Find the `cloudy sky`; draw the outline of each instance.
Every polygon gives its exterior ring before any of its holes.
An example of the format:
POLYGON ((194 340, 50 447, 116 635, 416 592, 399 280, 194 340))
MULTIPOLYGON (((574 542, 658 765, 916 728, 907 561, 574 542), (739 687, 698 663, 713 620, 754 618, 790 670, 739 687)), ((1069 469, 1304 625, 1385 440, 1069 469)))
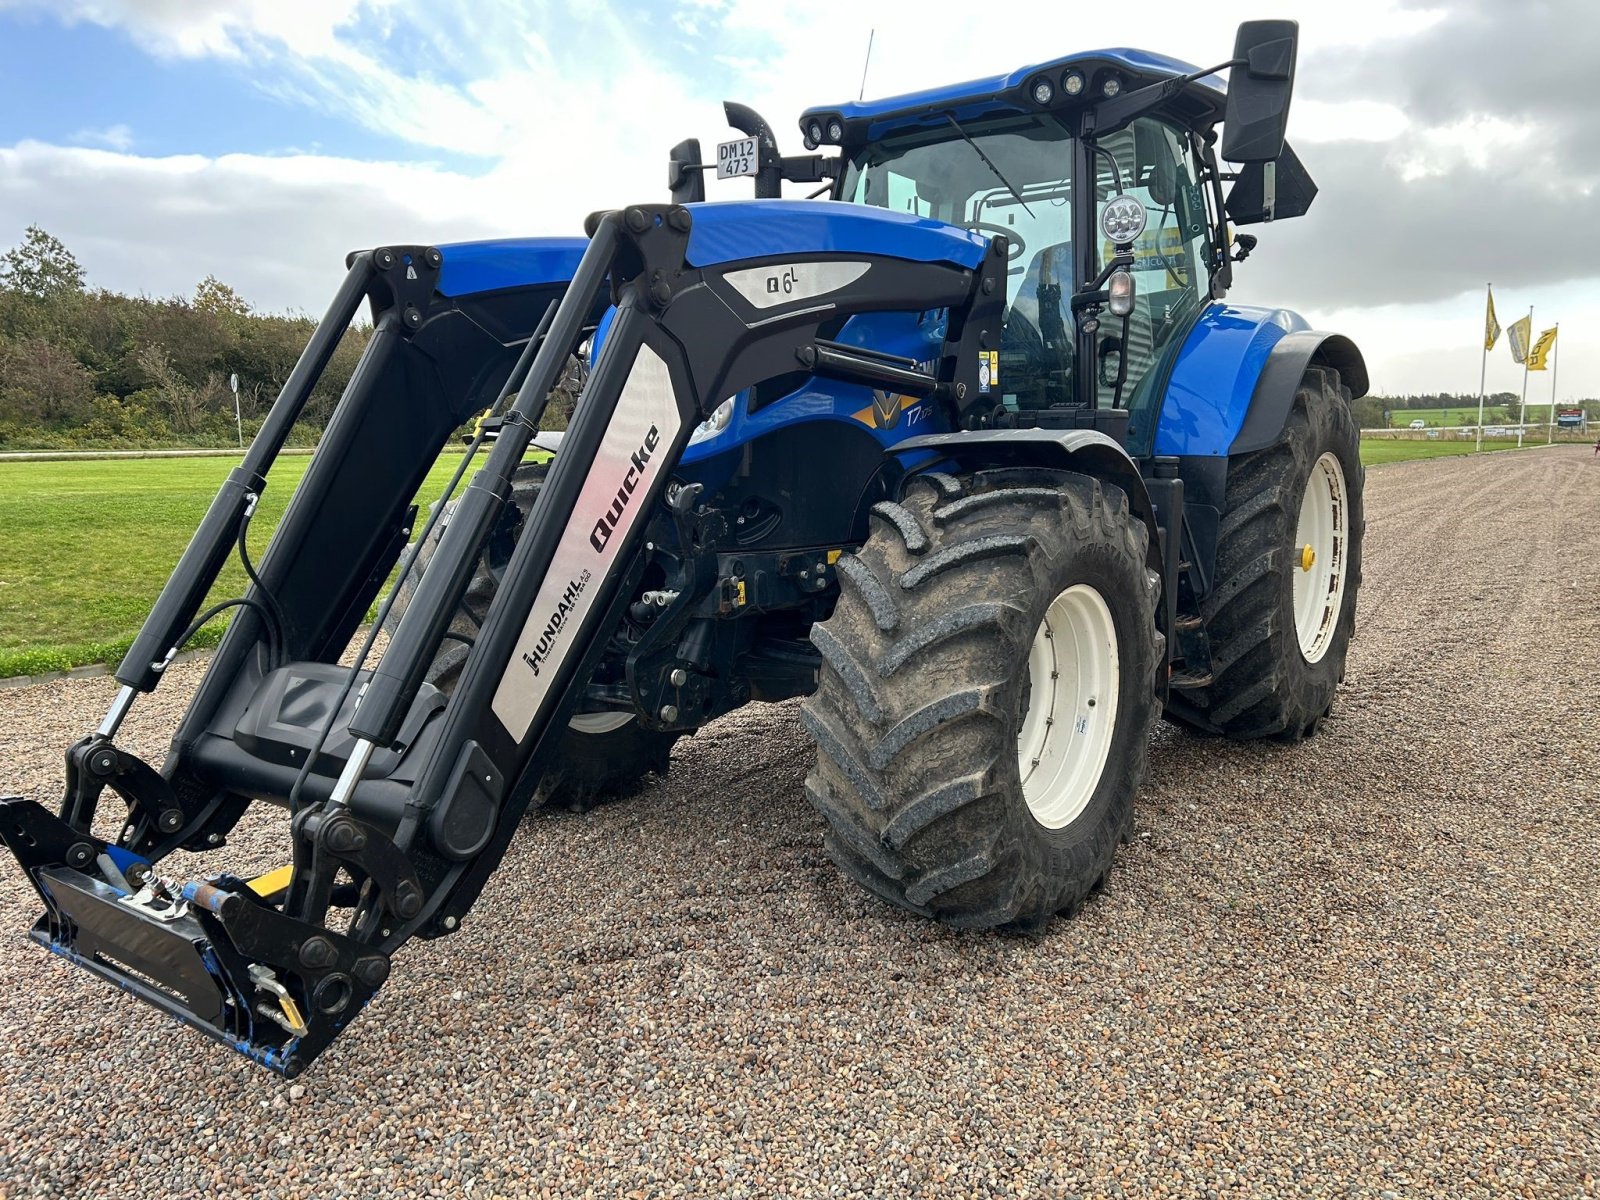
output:
MULTIPOLYGON (((724 135, 719 102, 739 98, 765 112, 789 152, 800 151, 794 121, 802 107, 856 96, 869 29, 877 32, 866 93, 884 96, 1099 47, 1135 45, 1207 65, 1231 53, 1233 20, 1289 15, 1301 21, 1300 67, 1289 134, 1322 190, 1308 217, 1258 230, 1263 244, 1238 274, 1234 300, 1285 305, 1359 340, 1380 391, 1477 390, 1484 281, 1493 280, 1502 324, 1535 305, 1535 331, 1560 320, 1559 392, 1564 397, 1600 394, 1600 144, 1593 66, 1600 54, 1600 8, 1579 0, 1347 0, 1237 7, 1151 0, 1142 5, 1061 0, 966 6, 931 19, 942 6, 887 0, 823 3, 812 0, 411 0, 0 0, 0 248, 36 222, 68 243, 96 286, 159 295, 189 292, 209 272, 232 284, 259 309, 321 311, 337 283, 345 251, 387 241, 440 242, 509 234, 575 233, 589 210, 664 197, 666 149, 689 134, 711 144, 724 135)), ((1503 341, 1489 362, 1489 389, 1521 386, 1503 341)), ((711 199, 748 195, 748 185, 712 184, 711 199)), ((1549 377, 1534 375, 1529 400, 1549 398, 1549 377)))

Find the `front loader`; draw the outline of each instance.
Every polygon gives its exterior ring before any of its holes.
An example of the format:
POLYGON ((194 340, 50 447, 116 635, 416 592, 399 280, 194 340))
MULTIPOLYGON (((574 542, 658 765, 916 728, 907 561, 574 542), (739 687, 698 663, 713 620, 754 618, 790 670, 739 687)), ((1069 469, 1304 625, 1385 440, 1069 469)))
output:
POLYGON ((1156 717, 1234 736, 1304 737, 1327 716, 1352 631, 1360 562, 1361 480, 1348 404, 1366 383, 1355 347, 1280 310, 1243 310, 1220 301, 1252 239, 1228 224, 1303 213, 1316 189, 1282 139, 1296 52, 1292 22, 1241 26, 1229 93, 1207 72, 1139 51, 1102 51, 933 92, 807 112, 800 125, 811 155, 786 158, 756 113, 728 106, 742 138, 717 157, 725 173, 755 176, 757 200, 703 204, 697 143, 672 151, 673 200, 593 215, 583 238, 383 248, 350 256, 347 279, 241 465, 230 474, 116 675, 121 690, 99 729, 68 750, 66 795, 57 813, 22 797, 0 800, 0 834, 44 901, 34 940, 287 1076, 303 1071, 381 987, 402 944, 458 929, 533 802, 584 804, 668 766, 672 742, 744 703, 800 697, 818 760, 805 785, 841 870, 888 901, 957 926, 1034 928, 1086 901, 1129 833, 1156 717), (246 532, 273 465, 338 337, 365 303, 374 335, 259 566, 246 555, 246 532), (202 622, 238 609, 158 770, 117 745, 120 724, 202 622), (227 837, 258 802, 285 810, 286 862, 249 879, 226 868, 227 837), (474 430, 450 490, 426 511, 412 501, 445 444, 464 426, 474 430), (252 581, 245 596, 200 610, 235 546, 252 581), (580 393, 564 435, 535 435, 556 390, 580 393), (828 182, 828 200, 777 200, 782 181, 828 182), (1222 123, 1243 172, 1225 175, 1214 147, 1222 123), (173 872, 177 849, 205 855, 205 870, 173 872))

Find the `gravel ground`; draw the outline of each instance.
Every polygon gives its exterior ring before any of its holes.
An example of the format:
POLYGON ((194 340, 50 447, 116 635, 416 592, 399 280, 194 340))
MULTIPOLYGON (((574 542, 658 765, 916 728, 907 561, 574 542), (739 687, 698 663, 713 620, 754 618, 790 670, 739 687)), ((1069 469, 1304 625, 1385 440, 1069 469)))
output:
MULTIPOLYGON (((300 1082, 290 1086, 51 958, 22 937, 35 903, 14 872, 0 877, 0 1196, 129 1194, 274 1196, 791 1195, 1595 1196, 1600 1193, 1600 762, 1593 695, 1600 643, 1600 466, 1584 448, 1386 466, 1368 474, 1367 583, 1348 681, 1324 736, 1300 747, 1233 745, 1162 730, 1139 826, 1102 896, 1041 938, 954 934, 892 910, 846 883, 825 859, 800 785, 809 755, 792 704, 737 713, 679 747, 672 781, 588 816, 535 815, 459 936, 403 951, 391 984, 300 1082)), ((97 723, 112 693, 109 680, 73 680, 0 693, 0 756, 7 788, 42 796, 59 790, 60 749, 97 723)), ((133 711, 125 742, 150 757, 201 668, 190 664, 133 711)), ((264 822, 237 840, 250 863, 274 862, 274 827, 264 822)))

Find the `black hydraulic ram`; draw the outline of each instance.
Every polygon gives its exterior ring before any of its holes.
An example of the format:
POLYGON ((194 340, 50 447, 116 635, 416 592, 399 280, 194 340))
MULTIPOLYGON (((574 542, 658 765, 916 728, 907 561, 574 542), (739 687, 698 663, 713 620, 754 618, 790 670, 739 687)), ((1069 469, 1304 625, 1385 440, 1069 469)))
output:
MULTIPOLYGON (((992 245, 977 264, 810 250, 691 264, 691 209, 655 204, 590 218, 591 243, 540 342, 488 460, 461 498, 376 670, 346 677, 356 708, 329 702, 323 732, 330 763, 313 753, 284 766, 233 740, 283 671, 307 699, 330 685, 331 660, 292 664, 259 678, 232 665, 245 692, 225 722, 203 713, 190 737, 177 742, 163 773, 249 800, 296 767, 318 781, 294 805, 292 864, 270 886, 216 869, 200 878, 162 878, 157 865, 173 844, 99 839, 28 800, 0 800, 0 835, 26 870, 47 909, 33 936, 51 949, 287 1076, 305 1069, 388 978, 392 954, 411 936, 437 936, 456 929, 500 860, 616 623, 641 584, 646 517, 666 491, 691 432, 727 396, 810 363, 818 370, 894 382, 936 396, 959 422, 979 399, 979 359, 999 338, 1005 259, 992 245), (508 501, 509 485, 551 388, 587 330, 606 285, 616 310, 563 441, 448 700, 423 681, 490 529, 508 501), (820 333, 859 312, 949 309, 946 339, 931 374, 828 342, 820 333), (792 299, 765 304, 764 271, 801 283, 792 299), (383 774, 400 754, 417 756, 403 783, 383 774), (812 267, 848 260, 845 285, 838 270, 812 267)), ((206 848, 210 817, 194 817, 175 793, 172 822, 188 849, 206 848)), ((860 244, 873 245, 875 214, 839 205, 839 222, 864 222, 860 244)), ((83 770, 139 771, 114 755, 83 770)), ((365 401, 352 390, 333 420, 365 401)), ((293 566, 297 542, 287 538, 280 559, 293 566)), ((305 515, 303 537, 327 532, 305 515)))
POLYGON ((144 692, 153 690, 180 633, 193 620, 231 550, 247 508, 265 487, 267 474, 350 323, 368 293, 375 272, 374 251, 355 254, 343 284, 313 334, 258 434, 254 437, 240 465, 229 474, 114 676, 124 687, 144 692))

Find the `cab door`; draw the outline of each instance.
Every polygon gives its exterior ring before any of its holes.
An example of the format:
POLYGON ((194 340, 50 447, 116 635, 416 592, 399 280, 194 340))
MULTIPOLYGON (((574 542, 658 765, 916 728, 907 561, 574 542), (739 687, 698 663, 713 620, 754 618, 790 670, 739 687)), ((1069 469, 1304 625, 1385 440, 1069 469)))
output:
POLYGON ((1103 154, 1094 154, 1098 262, 1102 265, 1112 257, 1113 247, 1099 231, 1099 213, 1119 192, 1140 199, 1146 210, 1146 229, 1134 245, 1135 307, 1125 320, 1102 311, 1094 340, 1093 385, 1096 407, 1111 407, 1120 397, 1120 406, 1132 409, 1147 397, 1161 373, 1159 365, 1176 352, 1197 313, 1209 298, 1210 237, 1204 191, 1198 184, 1193 145, 1188 133, 1157 118, 1140 118, 1125 129, 1099 140, 1103 154))

